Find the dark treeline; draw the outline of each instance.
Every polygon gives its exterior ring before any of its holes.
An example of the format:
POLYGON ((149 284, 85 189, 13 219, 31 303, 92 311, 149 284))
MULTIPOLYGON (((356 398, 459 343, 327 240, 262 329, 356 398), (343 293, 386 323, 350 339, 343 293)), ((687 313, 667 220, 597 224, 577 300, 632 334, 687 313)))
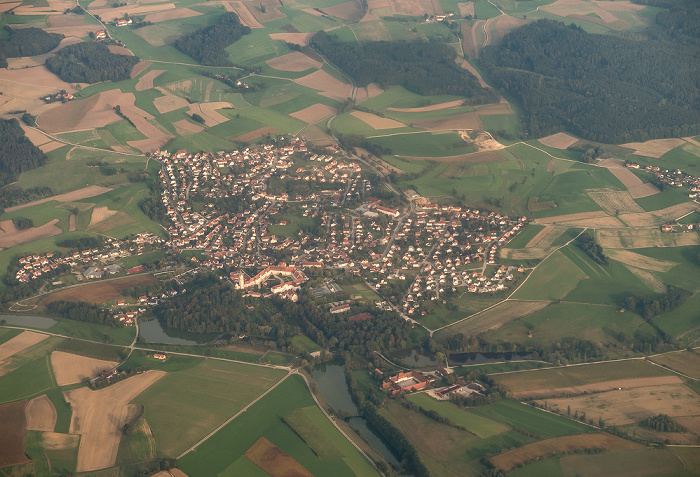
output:
POLYGON ((604 254, 603 249, 589 233, 583 233, 577 238, 576 245, 583 251, 593 260, 597 263, 605 266, 609 265, 608 257, 604 254))
POLYGON ((47 310, 62 317, 73 320, 105 325, 114 326, 118 323, 109 312, 102 309, 98 306, 83 302, 51 301, 47 306, 47 310))
POLYGON ((49 33, 37 28, 27 28, 13 29, 6 25, 4 29, 10 33, 8 39, 0 39, 0 68, 7 68, 7 63, 6 58, 13 58, 40 55, 48 52, 56 48, 64 37, 64 35, 55 33, 49 33))
POLYGON ((540 20, 510 32, 499 46, 484 48, 482 63, 488 76, 500 87, 516 98, 523 106, 525 123, 530 134, 539 137, 564 130, 598 142, 619 143, 655 138, 688 136, 700 133, 700 85, 697 81, 697 72, 700 68, 700 50, 693 46, 656 39, 633 40, 617 36, 588 34, 579 27, 550 20, 540 20))
POLYGON ((338 134, 337 137, 339 144, 345 149, 349 149, 357 147, 365 149, 370 153, 378 157, 385 155, 392 155, 392 149, 373 143, 365 137, 360 135, 348 135, 338 134))
POLYGON ((5 120, 0 118, 0 185, 4 185, 15 180, 20 173, 39 167, 47 163, 47 156, 27 138, 19 123, 16 119, 5 120))
POLYGON ((498 101, 498 97, 492 90, 481 87, 476 77, 458 66, 455 62, 457 54, 453 48, 443 43, 430 43, 395 41, 364 42, 360 44, 349 44, 340 42, 333 36, 321 31, 311 39, 311 45, 352 78, 358 86, 366 86, 371 83, 377 83, 383 88, 393 85, 400 85, 408 90, 421 95, 435 95, 448 94, 466 97, 471 104, 480 104, 498 101))
POLYGON ((3 209, 30 202, 52 196, 54 193, 50 187, 37 187, 26 189, 14 186, 8 186, 0 190, 0 209, 3 209))
POLYGON ((176 48, 204 65, 213 66, 232 66, 225 48, 232 44, 251 31, 249 27, 241 24, 237 15, 232 12, 227 12, 222 15, 219 24, 206 26, 199 29, 190 34, 180 38, 174 44, 176 48))
POLYGON ((651 29, 651 33, 664 38, 669 38, 681 42, 695 44, 700 43, 700 3, 695 0, 632 0, 633 3, 655 6, 664 8, 664 10, 660 11, 655 18, 656 24, 651 29))
POLYGON ((659 415, 648 417, 646 418, 639 423, 640 426, 662 432, 686 432, 685 428, 676 422, 669 416, 665 414, 657 414, 659 415))
POLYGON ((65 248, 77 249, 81 251, 86 250, 98 248, 98 249, 102 247, 104 243, 103 239, 100 237, 83 237, 79 238, 70 238, 55 242, 57 246, 65 248))
POLYGON ((56 74, 63 80, 67 82, 73 82, 94 83, 106 81, 117 81, 129 79, 134 65, 140 61, 138 57, 111 53, 105 44, 94 42, 88 42, 68 46, 60 50, 52 57, 47 58, 45 64, 50 71, 56 74))
POLYGON ((147 216, 152 220, 165 226, 169 226, 169 220, 167 215, 167 211, 161 199, 161 195, 164 191, 160 180, 155 180, 151 182, 150 187, 151 192, 139 205, 143 212, 147 216))
POLYGON ((686 290, 669 285, 666 293, 662 296, 658 298, 651 298, 643 296, 629 297, 624 301, 625 308, 635 311, 647 320, 649 320, 664 313, 671 311, 681 306, 692 294, 686 290))

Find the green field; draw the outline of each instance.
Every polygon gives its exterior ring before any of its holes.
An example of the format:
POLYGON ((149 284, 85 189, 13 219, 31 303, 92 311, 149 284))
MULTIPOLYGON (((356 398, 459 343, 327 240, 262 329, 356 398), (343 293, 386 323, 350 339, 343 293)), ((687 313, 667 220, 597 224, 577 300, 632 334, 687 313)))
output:
POLYGON ((303 408, 298 408, 284 418, 285 422, 300 436, 319 458, 324 459, 342 458, 344 455, 337 445, 332 440, 328 440, 321 429, 324 422, 327 422, 327 418, 317 406, 310 406, 303 408))
POLYGON ((505 248, 516 249, 523 248, 541 231, 546 227, 544 225, 528 224, 525 228, 520 231, 506 246, 505 248))
POLYGON ((374 302, 377 301, 381 301, 380 297, 375 291, 371 289, 364 283, 356 283, 358 284, 342 285, 341 288, 352 297, 357 296, 361 297, 362 300, 374 302))
POLYGON ((242 408, 283 376, 284 372, 272 369, 216 360, 206 360, 191 368, 170 373, 139 395, 134 402, 145 406, 145 415, 151 427, 159 451, 167 455, 176 456, 195 443, 210 431, 242 408))
POLYGON ((56 385, 50 366, 49 357, 45 356, 36 359, 24 365, 20 368, 1 377, 0 378, 0 403, 5 403, 27 398, 30 399, 44 393, 56 385))
POLYGON ((586 278, 586 274, 561 252, 557 251, 538 266, 529 276, 527 280, 515 294, 513 298, 535 300, 547 300, 551 301, 564 298, 568 294, 575 289, 582 279, 586 278))
POLYGON ((98 359, 112 361, 121 361, 128 355, 128 350, 125 348, 100 344, 87 341, 72 339, 63 340, 55 349, 55 350, 98 359))
POLYGON ((310 353, 320 351, 321 347, 306 336, 301 334, 292 337, 292 345, 296 348, 301 351, 310 353))
POLYGON ((104 325, 76 321, 68 319, 63 319, 47 330, 52 333, 86 340, 103 342, 118 345, 130 345, 134 339, 136 331, 134 327, 112 327, 104 325))

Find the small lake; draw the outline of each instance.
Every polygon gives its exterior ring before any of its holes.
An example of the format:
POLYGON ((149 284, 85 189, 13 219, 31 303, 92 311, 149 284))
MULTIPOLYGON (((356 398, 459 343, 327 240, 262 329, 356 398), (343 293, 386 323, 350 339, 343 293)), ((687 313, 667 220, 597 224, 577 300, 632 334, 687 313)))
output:
POLYGON ((212 336, 187 332, 163 327, 157 318, 149 321, 139 322, 139 336, 149 343, 171 344, 180 345, 196 345, 208 342, 212 336))
POLYGON ((44 329, 52 328, 58 321, 52 318, 29 315, 8 315, 2 314, 0 316, 0 320, 5 320, 8 324, 17 326, 33 328, 44 329))
POLYGON ((393 361, 404 366, 412 368, 437 367, 438 363, 434 360, 432 356, 425 354, 420 351, 414 349, 409 351, 409 350, 394 352, 388 357, 393 361))
MULTIPOLYGON (((358 414, 359 410, 352 400, 348 386, 345 377, 344 365, 336 364, 320 364, 315 367, 312 374, 315 382, 319 391, 325 400, 336 412, 340 410, 346 411, 350 414, 358 414)), ((375 451, 377 451, 388 462, 393 465, 398 465, 398 461, 389 449, 378 436, 370 429, 366 420, 361 417, 353 417, 347 421, 349 425, 359 433, 375 451)))

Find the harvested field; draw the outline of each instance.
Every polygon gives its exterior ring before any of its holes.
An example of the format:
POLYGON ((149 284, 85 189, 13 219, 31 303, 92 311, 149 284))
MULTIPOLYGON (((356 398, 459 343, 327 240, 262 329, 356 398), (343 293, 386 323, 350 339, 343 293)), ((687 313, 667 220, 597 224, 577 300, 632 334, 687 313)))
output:
POLYGON ((40 146, 39 147, 39 148, 42 152, 47 153, 64 146, 66 144, 56 141, 52 141, 47 143, 40 146))
POLYGON ((51 201, 66 202, 72 202, 103 194, 112 190, 111 188, 93 185, 95 186, 90 186, 70 192, 53 196, 17 206, 5 209, 5 212, 14 212, 14 211, 51 201))
POLYGON ((44 394, 29 401, 25 408, 26 426, 26 430, 47 431, 53 431, 55 427, 57 419, 57 413, 53 404, 46 394, 44 394))
POLYGON ((244 454, 247 458, 272 477, 312 477, 314 476, 292 457, 280 449, 264 437, 260 437, 244 454))
POLYGON ((571 136, 565 133, 558 133, 539 139, 539 142, 546 146, 558 149, 566 149, 578 141, 578 139, 571 136))
POLYGON ((431 15, 439 14, 443 13, 442 8, 437 0, 388 0, 395 14, 399 15, 422 16, 426 14, 431 15))
POLYGON ((17 7, 22 4, 21 0, 20 2, 9 2, 1 3, 0 6, 0 13, 3 13, 13 9, 17 7))
POLYGON ((46 339, 50 335, 28 331, 23 332, 4 343, 0 344, 0 374, 2 374, 2 365, 9 357, 46 339))
POLYGON ((230 119, 216 111, 217 109, 232 108, 232 104, 225 102, 212 102, 210 103, 197 103, 190 105, 189 112, 190 114, 199 114, 205 121, 205 125, 209 127, 215 126, 229 120, 230 119))
POLYGON ((491 462, 497 467, 508 472, 529 462, 535 461, 546 458, 555 453, 571 453, 582 450, 591 449, 619 450, 628 449, 640 449, 644 446, 606 433, 589 434, 565 436, 548 439, 519 447, 490 458, 491 462))
POLYGON ((489 310, 447 327, 446 331, 450 333, 460 332, 468 336, 472 335, 476 336, 481 333, 484 333, 498 329, 503 326, 533 313, 542 309, 549 305, 549 302, 543 301, 522 301, 510 300, 489 310))
POLYGON ((122 211, 120 211, 108 218, 94 225, 88 227, 87 231, 97 233, 106 233, 115 228, 124 225, 130 224, 134 222, 134 219, 128 214, 122 211))
POLYGON ((353 0, 350 1, 321 9, 327 14, 331 16, 336 17, 349 22, 359 20, 362 13, 359 3, 353 0))
POLYGON ((627 213, 643 213, 644 211, 632 198, 629 192, 625 191, 620 191, 612 189, 590 189, 585 192, 609 215, 617 215, 627 213))
POLYGON ((598 239, 601 246, 605 248, 623 249, 628 248, 671 247, 694 245, 700 244, 700 236, 695 233, 663 233, 658 229, 639 229, 626 228, 614 230, 598 230, 598 239))
POLYGON ((631 266, 627 265, 626 268, 631 272, 645 284, 648 288, 657 293, 664 293, 667 291, 667 287, 655 276, 650 272, 646 270, 631 266))
POLYGON ((322 104, 316 104, 290 114, 290 116, 303 121, 309 124, 315 123, 335 113, 336 109, 330 106, 322 104))
POLYGON ((130 50, 124 47, 116 45, 109 45, 108 48, 111 53, 116 54, 127 56, 134 56, 133 52, 130 50))
POLYGON ((114 8, 95 9, 88 5, 88 9, 91 13, 100 15, 103 22, 109 22, 123 18, 125 13, 127 13, 131 16, 133 16, 168 10, 174 10, 176 6, 172 3, 163 3, 165 4, 145 5, 130 5, 114 8))
POLYGON ((173 123, 175 127, 178 134, 193 134, 198 133, 204 130, 205 128, 196 124, 190 122, 190 121, 184 119, 173 123))
POLYGON ((518 260, 542 259, 548 256, 553 250, 553 248, 543 248, 538 247, 534 248, 512 249, 505 248, 501 250, 501 257, 505 259, 518 260))
POLYGON ((478 130, 482 130, 483 126, 477 112, 470 112, 447 117, 428 119, 413 121, 412 123, 416 126, 428 130, 465 130, 469 129, 478 130))
POLYGON ((322 63, 308 56, 301 52, 296 51, 277 57, 267 61, 266 62, 269 66, 277 70, 299 72, 314 68, 321 68, 322 63))
POLYGON ((650 157, 659 158, 669 151, 685 143, 684 139, 676 138, 670 138, 668 139, 660 139, 652 140, 640 143, 630 143, 622 144, 621 146, 633 149, 635 154, 650 157))
POLYGON ((188 18, 190 17, 202 15, 202 13, 192 10, 188 8, 179 8, 175 10, 157 13, 153 13, 146 16, 144 20, 149 22, 154 23, 176 19, 188 18))
POLYGON ((326 96, 343 101, 352 95, 352 86, 344 83, 322 70, 317 70, 317 71, 294 81, 300 85, 325 92, 326 96))
POLYGON ((33 128, 20 124, 24 132, 26 137, 36 146, 40 146, 47 143, 52 140, 39 131, 33 128))
POLYGON ((60 219, 55 219, 41 226, 23 230, 18 229, 11 220, 0 221, 0 228, 2 231, 0 234, 0 248, 7 248, 26 243, 33 242, 40 239, 49 237, 60 234, 64 232, 56 225, 60 219))
POLYGON ((629 266, 641 268, 647 270, 659 272, 666 272, 668 271, 678 264, 674 262, 656 259, 639 254, 629 250, 620 250, 610 249, 605 252, 612 259, 629 266))
POLYGON ((124 289, 136 286, 145 286, 157 283, 157 279, 150 275, 135 276, 98 282, 82 285, 51 293, 43 297, 38 304, 45 305, 51 302, 60 300, 72 302, 84 301, 93 304, 101 304, 123 297, 122 293, 124 289))
POLYGON ((402 156, 396 156, 411 160, 415 160, 424 161, 428 160, 445 163, 479 163, 498 162, 502 162, 506 160, 503 156, 493 151, 484 151, 482 152, 478 152, 454 156, 432 157, 402 156))
POLYGON ((561 458, 560 463, 557 467, 563 476, 571 477, 575 476, 580 477, 619 476, 626 477, 688 475, 687 472, 693 473, 692 466, 685 470, 683 460, 670 451, 650 448, 621 450, 590 455, 568 455, 561 458))
POLYGON ((113 215, 117 213, 117 211, 110 210, 107 206, 98 207, 94 208, 91 217, 90 223, 88 227, 92 226, 105 220, 113 215))
POLYGON ((64 386, 81 382, 86 378, 95 378, 100 372, 109 370, 117 366, 119 362, 108 361, 72 354, 60 351, 53 351, 51 354, 51 363, 58 386, 64 386))
POLYGON ((587 212, 568 214, 558 216, 535 219, 533 223, 544 224, 563 223, 567 222, 576 221, 583 219, 595 219, 607 217, 606 213, 602 211, 595 211, 593 212, 587 212))
POLYGON ((462 18, 466 17, 468 15, 472 15, 470 16, 474 17, 474 2, 466 2, 462 3, 458 3, 459 11, 460 9, 460 14, 462 18))
POLYGON ((502 14, 493 20, 495 28, 495 34, 490 37, 488 44, 490 45, 499 44, 505 35, 518 28, 531 22, 531 21, 525 19, 514 17, 506 14, 502 14))
POLYGON ((386 108, 387 110, 399 112, 426 112, 440 110, 449 109, 462 106, 463 101, 459 100, 425 106, 423 107, 409 108, 386 108))
POLYGON ((157 110, 162 114, 186 107, 190 107, 190 103, 185 98, 171 94, 169 91, 163 88, 156 88, 165 95, 154 99, 153 103, 157 110))
POLYGON ((264 28, 264 26, 259 22, 242 1, 225 1, 221 3, 223 4, 227 11, 233 11, 239 16, 241 23, 251 28, 264 28))
POLYGON ((569 405, 572 410, 586 413, 587 418, 593 418, 595 422, 602 418, 607 425, 624 425, 637 423, 645 418, 662 413, 674 417, 681 417, 700 416, 700 396, 682 383, 676 384, 657 385, 610 391, 601 393, 565 398, 548 399, 548 406, 565 412, 569 405))
POLYGON ((308 46, 308 41, 313 35, 313 33, 272 33, 268 36, 274 40, 281 40, 287 42, 296 44, 302 46, 308 46))
POLYGON ((361 111, 352 111, 351 115, 360 120, 371 127, 376 130, 391 129, 405 127, 405 124, 390 118, 377 116, 377 115, 361 111))
POLYGON ((373 98, 381 94, 384 90, 380 86, 375 83, 371 83, 363 88, 356 88, 356 101, 358 104, 365 100, 373 98))
POLYGON ((105 126, 120 119, 112 110, 111 115, 106 117, 101 116, 101 122, 94 119, 90 113, 97 107, 99 101, 100 95, 98 94, 82 100, 67 102, 56 106, 40 115, 37 119, 37 125, 47 132, 52 133, 68 131, 80 129, 89 129, 105 126))
POLYGON ((151 70, 140 78, 138 82, 135 87, 135 91, 142 91, 153 88, 153 81, 156 77, 165 72, 165 70, 151 70))
POLYGON ((516 398, 520 399, 543 398, 543 397, 569 395, 581 395, 589 393, 596 393, 612 391, 620 388, 624 390, 628 389, 681 384, 682 380, 677 376, 666 376, 630 379, 622 379, 568 387, 542 389, 523 391, 518 391, 513 393, 516 398))
POLYGON ((548 163, 547 168, 547 172, 553 172, 557 159, 553 157, 548 163))
POLYGON ((649 358, 649 360, 679 372, 696 379, 700 379, 700 355, 693 351, 680 351, 682 352, 667 353, 649 358))
POLYGON ((539 246, 542 247, 549 246, 553 241, 559 234, 554 235, 554 231, 557 230, 561 232, 561 228, 560 230, 553 226, 549 225, 543 229, 525 245, 526 248, 530 248, 539 246), (555 236, 550 240, 549 237, 551 236, 555 236), (544 239, 547 238, 547 240, 544 239))
POLYGON ((598 164, 609 169, 623 184, 628 190, 632 198, 635 199, 649 196, 661 192, 653 184, 645 183, 627 168, 624 165, 624 161, 616 159, 605 159, 598 164))
POLYGON ((79 436, 75 435, 51 432, 46 432, 42 434, 42 447, 47 450, 56 450, 69 449, 77 447, 79 443, 79 436))
POLYGON ((260 128, 238 136, 233 139, 236 142, 245 143, 251 141, 268 134, 272 134, 278 132, 278 130, 272 127, 267 126, 267 127, 260 128))
POLYGON ((25 423, 25 416, 24 409, 27 403, 26 399, 24 400, 0 405, 0 423, 2 423, 2 432, 0 432, 0 468, 15 465, 32 462, 25 453, 24 437, 25 423))
POLYGON ((164 376, 166 372, 150 370, 122 381, 100 390, 93 391, 88 388, 81 388, 65 392, 64 394, 72 409, 70 432, 81 434, 76 471, 81 472, 105 468, 114 465, 120 440, 122 435, 122 427, 127 421, 129 413, 129 403, 137 396, 155 382, 164 376))
POLYGON ((135 78, 150 66, 152 63, 151 61, 143 60, 139 61, 136 65, 135 64, 130 74, 131 78, 133 79, 135 78))
POLYGON ((619 218, 632 227, 645 226, 659 226, 674 221, 678 218, 696 210, 698 208, 698 204, 694 202, 688 202, 649 212, 633 213, 623 215, 619 218))
POLYGON ((76 214, 71 214, 70 218, 69 219, 69 231, 72 232, 77 230, 77 218, 76 214))

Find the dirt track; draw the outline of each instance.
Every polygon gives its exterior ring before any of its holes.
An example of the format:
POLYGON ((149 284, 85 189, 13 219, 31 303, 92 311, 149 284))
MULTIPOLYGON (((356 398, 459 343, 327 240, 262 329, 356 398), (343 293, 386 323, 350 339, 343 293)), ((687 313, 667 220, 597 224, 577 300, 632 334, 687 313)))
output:
POLYGON ((93 378, 103 371, 112 369, 119 363, 76 355, 59 351, 54 351, 51 355, 51 363, 58 386, 64 386, 81 382, 84 378, 93 378))

